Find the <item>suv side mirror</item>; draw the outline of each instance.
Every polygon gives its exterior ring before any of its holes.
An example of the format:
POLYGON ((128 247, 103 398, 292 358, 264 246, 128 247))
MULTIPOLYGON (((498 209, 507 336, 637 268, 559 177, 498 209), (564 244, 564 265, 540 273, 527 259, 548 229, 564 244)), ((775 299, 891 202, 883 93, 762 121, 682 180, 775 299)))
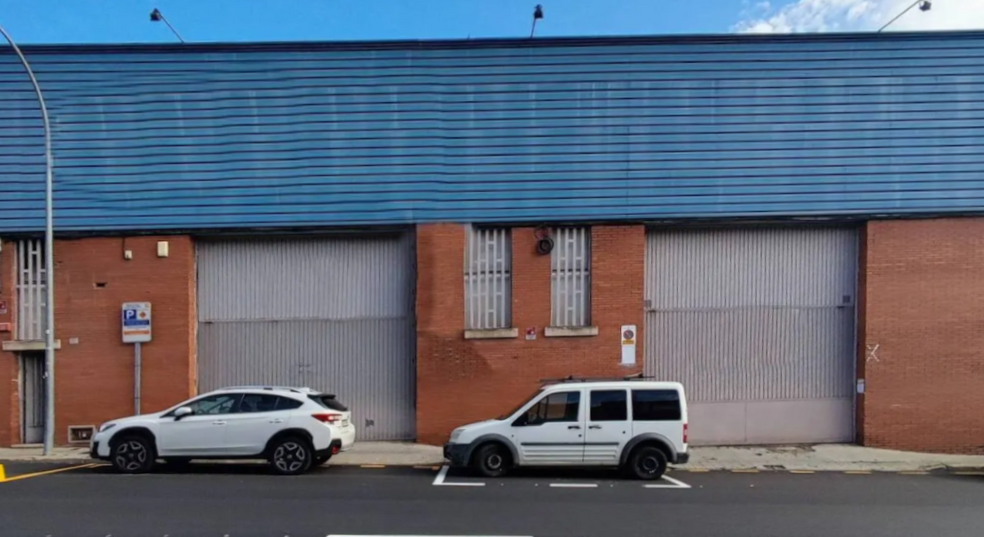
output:
POLYGON ((183 418, 194 414, 193 408, 188 407, 180 407, 174 411, 173 415, 176 421, 177 421, 183 418))

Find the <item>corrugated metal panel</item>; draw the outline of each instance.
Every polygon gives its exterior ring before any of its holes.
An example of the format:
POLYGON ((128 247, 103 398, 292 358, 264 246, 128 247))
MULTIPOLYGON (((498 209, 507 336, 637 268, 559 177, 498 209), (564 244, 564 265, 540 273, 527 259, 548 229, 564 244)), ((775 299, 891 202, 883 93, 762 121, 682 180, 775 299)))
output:
POLYGON ((810 438, 810 430, 771 430, 763 423, 766 415, 777 420, 776 429, 797 421, 796 412, 817 412, 798 416, 800 423, 823 419, 823 426, 815 425, 816 441, 851 440, 852 420, 849 403, 854 391, 855 347, 855 303, 857 272, 857 232, 850 229, 755 229, 651 231, 647 237, 645 371, 657 378, 682 382, 703 423, 695 424, 695 441, 704 440, 698 432, 728 431, 719 438, 740 443, 774 440, 810 438), (736 403, 703 413, 700 404, 736 403), (750 424, 712 423, 717 419, 732 422, 748 419, 750 424), (816 404, 793 406, 798 400, 816 404))
POLYGON ((413 312, 413 246, 410 235, 388 238, 334 238, 330 240, 305 240, 198 242, 199 320, 206 321, 322 319, 327 320, 406 318, 413 312))
POLYGON ((411 440, 415 433, 415 336, 413 290, 415 286, 413 236, 405 234, 386 237, 200 242, 198 246, 199 328, 199 391, 205 391, 228 385, 277 384, 306 386, 335 392, 351 409, 359 427, 358 435, 361 440, 411 440))
MULTIPOLYGON (((325 46, 228 46, 28 49, 55 121, 56 227, 61 230, 225 228, 458 221, 571 221, 660 218, 973 212, 984 210, 984 61, 984 33, 762 38, 603 39, 575 41, 325 46)), ((33 95, 15 58, 7 53, 0 60, 0 172, 5 190, 0 202, 0 232, 43 229, 43 158, 41 132, 33 95)))
POLYGON ((410 440, 415 438, 415 362, 412 357, 415 329, 411 319, 368 319, 344 321, 316 320, 294 320, 286 322, 205 322, 199 327, 199 391, 206 391, 224 386, 264 384, 311 387, 333 393, 351 409, 360 440, 410 440))

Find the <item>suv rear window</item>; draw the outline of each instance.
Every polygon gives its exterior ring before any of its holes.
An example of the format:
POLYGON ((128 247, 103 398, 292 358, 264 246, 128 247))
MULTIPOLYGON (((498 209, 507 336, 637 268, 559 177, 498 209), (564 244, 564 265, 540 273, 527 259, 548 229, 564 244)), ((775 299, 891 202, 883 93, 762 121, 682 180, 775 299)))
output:
POLYGON ((310 399, 327 409, 342 412, 348 411, 348 408, 337 400, 334 395, 324 394, 319 394, 315 395, 309 395, 310 399))
POLYGON ((681 420, 681 414, 679 393, 674 390, 632 390, 633 421, 677 421, 681 420))

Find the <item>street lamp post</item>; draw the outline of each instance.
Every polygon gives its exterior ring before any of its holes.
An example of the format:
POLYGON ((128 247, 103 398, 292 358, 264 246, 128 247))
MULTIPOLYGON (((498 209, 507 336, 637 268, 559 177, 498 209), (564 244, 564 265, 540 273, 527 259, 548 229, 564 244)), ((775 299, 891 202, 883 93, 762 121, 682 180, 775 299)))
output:
POLYGON ((22 63, 31 81, 39 103, 43 122, 46 166, 45 195, 45 255, 46 279, 45 338, 45 402, 44 455, 50 455, 53 449, 55 412, 54 407, 54 363, 55 359, 54 338, 54 290, 53 223, 53 156, 50 125, 46 105, 39 85, 27 59, 8 33, 0 25, 0 31, 22 63))

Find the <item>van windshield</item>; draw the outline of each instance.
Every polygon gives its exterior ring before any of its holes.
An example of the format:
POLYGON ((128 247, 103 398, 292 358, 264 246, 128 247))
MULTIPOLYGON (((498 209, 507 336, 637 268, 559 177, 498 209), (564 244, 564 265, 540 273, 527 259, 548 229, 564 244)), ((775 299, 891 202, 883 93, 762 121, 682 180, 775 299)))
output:
POLYGON ((536 390, 529 396, 521 400, 521 402, 511 409, 509 412, 499 416, 496 419, 500 421, 507 419, 513 415, 529 402, 542 391, 542 387, 536 390))

